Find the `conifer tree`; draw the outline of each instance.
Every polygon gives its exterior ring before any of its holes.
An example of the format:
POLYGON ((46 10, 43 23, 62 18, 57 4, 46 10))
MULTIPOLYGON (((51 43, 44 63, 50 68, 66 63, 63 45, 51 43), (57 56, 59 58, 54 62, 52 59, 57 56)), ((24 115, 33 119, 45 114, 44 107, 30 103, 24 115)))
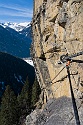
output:
POLYGON ((11 89, 9 85, 6 87, 6 89, 2 98, 1 106, 0 119, 0 125, 18 125, 18 111, 16 110, 18 110, 17 106, 17 102, 16 97, 14 93, 11 89))
POLYGON ((37 80, 37 79, 36 77, 33 85, 32 88, 32 99, 31 102, 33 107, 37 101, 38 101, 40 93, 41 93, 41 90, 39 84, 37 80))
POLYGON ((25 83, 22 89, 21 93, 18 97, 18 101, 20 110, 21 111, 21 115, 25 115, 29 113, 30 111, 31 105, 30 107, 31 103, 31 86, 28 81, 28 78, 27 78, 25 83))

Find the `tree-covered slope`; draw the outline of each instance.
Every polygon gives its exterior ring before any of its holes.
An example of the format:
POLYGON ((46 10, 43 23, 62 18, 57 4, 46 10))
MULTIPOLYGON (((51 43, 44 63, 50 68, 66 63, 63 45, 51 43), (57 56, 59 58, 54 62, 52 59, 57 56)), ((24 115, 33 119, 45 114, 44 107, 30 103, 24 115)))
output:
MULTIPOLYGON (((18 32, 13 29, 8 27, 4 28, 5 27, 0 26, 0 51, 5 52, 6 52, 15 56, 23 58, 28 57, 30 57, 30 50, 29 50, 31 42, 32 42, 31 38, 23 34, 18 32)), ((27 32, 29 31, 28 29, 27 32)))
POLYGON ((33 85, 35 74, 34 68, 30 65, 28 64, 24 61, 9 54, 0 52, 0 97, 5 89, 5 86, 9 84, 11 86, 17 95, 19 92, 20 92, 22 87, 25 82, 27 77, 28 77, 28 79, 31 85, 32 83, 33 85))

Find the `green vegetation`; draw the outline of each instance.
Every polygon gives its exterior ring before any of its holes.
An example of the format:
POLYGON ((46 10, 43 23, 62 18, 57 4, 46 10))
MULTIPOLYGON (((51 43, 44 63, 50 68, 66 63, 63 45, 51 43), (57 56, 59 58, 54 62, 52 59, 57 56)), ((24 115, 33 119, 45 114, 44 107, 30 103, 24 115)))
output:
POLYGON ((29 49, 32 41, 31 38, 31 34, 30 36, 31 32, 30 28, 25 29, 27 30, 22 30, 20 33, 11 28, 5 27, 7 28, 5 28, 1 26, 0 27, 0 51, 9 53, 10 54, 14 56, 16 56, 22 58, 30 57, 30 50, 29 49), (26 36, 26 32, 28 36, 29 34, 29 36, 30 37, 26 36))
POLYGON ((0 53, 0 96, 1 98, 3 93, 5 89, 6 84, 7 85, 10 85, 11 89, 12 88, 16 95, 17 95, 21 92, 23 85, 23 84, 26 80, 26 79, 28 75, 28 80, 30 84, 33 84, 34 82, 35 76, 35 72, 34 67, 28 64, 28 63, 21 59, 13 56, 9 54, 1 52, 0 53))
POLYGON ((26 116, 30 111, 31 106, 30 108, 31 102, 31 96, 32 88, 28 81, 28 78, 27 78, 25 83, 23 87, 20 95, 18 95, 17 100, 18 100, 19 108, 20 109, 21 109, 20 113, 22 114, 20 115, 25 115, 26 116))
POLYGON ((1 107, 0 116, 0 125, 21 125, 23 121, 23 118, 27 118, 25 117, 30 113, 33 108, 35 104, 38 100, 39 99, 39 95, 41 92, 40 87, 37 81, 37 79, 35 79, 35 81, 33 85, 29 84, 28 79, 29 78, 27 78, 25 83, 20 94, 20 95, 17 96, 17 99, 14 93, 8 84, 6 87, 6 89, 2 97, 1 107))
POLYGON ((18 123, 18 111, 16 110, 18 110, 17 106, 17 102, 16 97, 14 93, 11 89, 9 85, 6 87, 6 89, 2 98, 1 108, 0 117, 0 125, 14 125, 18 123))
POLYGON ((36 78, 35 77, 34 85, 33 83, 32 90, 32 95, 31 104, 33 108, 35 104, 37 101, 38 101, 40 93, 41 93, 41 90, 38 82, 36 78))

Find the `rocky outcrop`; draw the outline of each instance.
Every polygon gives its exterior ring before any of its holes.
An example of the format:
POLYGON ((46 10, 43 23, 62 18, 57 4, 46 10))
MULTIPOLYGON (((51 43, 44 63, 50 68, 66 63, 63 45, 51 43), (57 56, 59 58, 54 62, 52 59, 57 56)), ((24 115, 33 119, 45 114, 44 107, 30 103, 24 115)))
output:
MULTIPOLYGON (((64 55, 70 56, 70 55, 83 51, 83 1, 81 0, 43 0, 37 1, 39 0, 34 0, 34 11, 32 24, 33 36, 32 55, 34 63, 36 70, 37 77, 42 90, 42 94, 41 99, 42 99, 41 103, 45 105, 47 101, 48 106, 45 106, 48 108, 46 112, 45 111, 44 112, 45 108, 44 109, 39 117, 35 117, 37 118, 35 123, 33 124, 38 125, 75 125, 75 119, 74 114, 72 108, 71 93, 70 88, 67 71, 64 67, 67 65, 66 62, 62 63, 60 62, 60 58, 64 55), (53 108, 55 105, 55 109, 51 109, 50 114, 46 115, 48 111, 50 109, 50 105, 49 100, 53 99, 52 103, 53 108), (45 121, 42 120, 43 114, 44 114, 45 121)), ((81 63, 71 62, 69 67, 70 69, 70 73, 72 85, 73 90, 78 110, 81 124, 83 123, 82 119, 83 111, 83 104, 82 106, 83 100, 83 63, 81 63)), ((74 58, 75 59, 83 60, 83 55, 81 55, 74 58)))

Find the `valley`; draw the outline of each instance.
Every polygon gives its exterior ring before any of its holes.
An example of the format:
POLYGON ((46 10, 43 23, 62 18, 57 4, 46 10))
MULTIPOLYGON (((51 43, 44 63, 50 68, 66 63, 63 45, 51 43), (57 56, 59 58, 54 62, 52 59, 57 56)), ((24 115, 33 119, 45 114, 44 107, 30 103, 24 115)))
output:
POLYGON ((0 23, 0 72, 1 70, 0 77, 0 97, 2 96, 5 89, 7 85, 10 85, 11 87, 14 91, 17 96, 20 93, 23 86, 25 82, 27 77, 31 85, 32 84, 33 84, 35 76, 35 73, 33 65, 33 61, 31 60, 30 53, 30 48, 32 40, 31 33, 31 27, 30 23, 27 22, 23 23, 13 23, 8 22, 4 23, 0 23))

